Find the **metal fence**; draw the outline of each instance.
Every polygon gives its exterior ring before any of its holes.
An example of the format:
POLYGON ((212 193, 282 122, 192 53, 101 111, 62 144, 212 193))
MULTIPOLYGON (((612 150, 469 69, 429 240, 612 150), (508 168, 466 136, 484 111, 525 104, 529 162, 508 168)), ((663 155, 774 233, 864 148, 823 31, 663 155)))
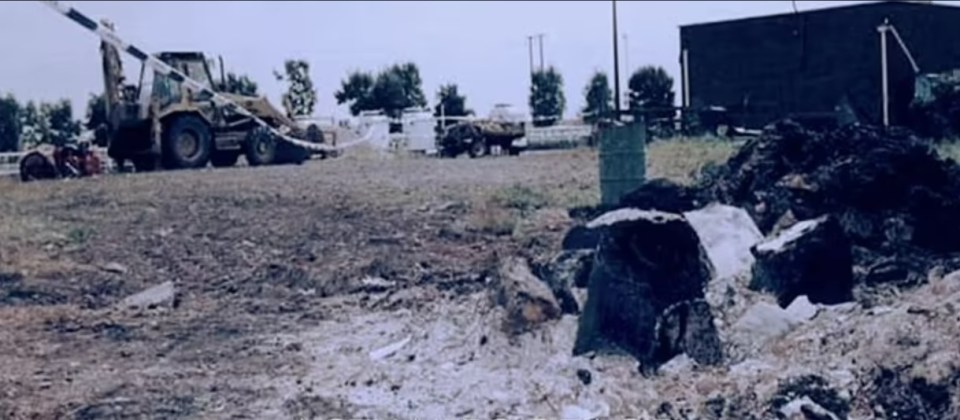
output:
POLYGON ((0 154, 0 176, 8 176, 17 175, 19 172, 19 160, 26 152, 5 152, 0 154))
POLYGON ((556 125, 547 127, 529 127, 526 131, 526 137, 529 149, 540 149, 574 147, 578 147, 588 144, 590 138, 593 133, 593 127, 590 125, 556 125))

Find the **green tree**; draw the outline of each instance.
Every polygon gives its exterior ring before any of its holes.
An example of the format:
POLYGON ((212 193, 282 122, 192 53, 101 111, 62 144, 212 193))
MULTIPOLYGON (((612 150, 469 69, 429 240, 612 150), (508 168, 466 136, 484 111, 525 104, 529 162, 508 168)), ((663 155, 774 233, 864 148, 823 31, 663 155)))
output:
POLYGON ((0 100, 0 152, 18 151, 20 147, 21 127, 21 115, 22 113, 20 105, 12 94, 8 94, 0 100))
POLYGON ((283 96, 283 105, 289 116, 307 116, 313 114, 317 98, 317 94, 309 74, 310 66, 305 60, 287 60, 284 65, 284 74, 275 71, 274 74, 278 81, 287 81, 289 84, 287 92, 283 96))
POLYGON ((437 104, 434 110, 434 115, 438 117, 442 115, 455 117, 462 116, 472 115, 474 112, 466 107, 466 100, 465 96, 461 95, 456 84, 451 83, 440 87, 437 96, 437 104))
POLYGON ((338 105, 348 103, 351 114, 355 116, 361 114, 359 112, 378 109, 373 102, 373 97, 372 93, 373 87, 376 81, 375 77, 369 73, 356 71, 349 74, 347 78, 341 82, 341 88, 334 95, 338 105))
POLYGON ((226 80, 219 83, 219 90, 223 92, 246 96, 259 96, 258 84, 245 75, 238 75, 228 71, 225 76, 226 80))
POLYGON ((534 72, 532 76, 529 100, 529 104, 534 121, 534 126, 547 126, 552 125, 561 119, 566 105, 565 97, 563 91, 563 81, 562 77, 553 66, 546 69, 534 72))
POLYGON ((52 103, 42 103, 40 107, 40 116, 47 121, 48 133, 45 137, 48 141, 56 145, 63 145, 69 143, 80 133, 82 126, 80 122, 73 119, 72 114, 72 107, 70 101, 65 99, 52 103))
MULTIPOLYGON (((646 66, 639 69, 632 74, 628 82, 629 94, 628 105, 630 110, 635 113, 647 108, 673 108, 675 96, 673 89, 674 81, 662 67, 646 66)), ((666 116, 673 115, 672 111, 665 110, 649 113, 654 116, 666 116)))
POLYGON ((592 77, 585 90, 585 99, 586 105, 583 110, 584 120, 590 123, 594 123, 604 118, 609 117, 613 109, 613 95, 609 85, 608 77, 605 73, 597 71, 592 77))
POLYGON ((72 107, 70 101, 65 98, 52 103, 42 103, 38 105, 32 101, 27 102, 20 113, 21 145, 25 148, 34 147, 40 144, 47 143, 62 145, 70 143, 80 134, 83 124, 72 117, 72 107))
POLYGON ((350 74, 341 83, 341 87, 334 95, 338 104, 348 104, 351 114, 356 115, 363 111, 383 110, 390 117, 399 117, 404 109, 414 107, 423 107, 427 105, 426 98, 422 90, 422 80, 417 66, 413 62, 393 65, 374 76, 368 72, 357 71, 350 74))
POLYGON ((88 99, 86 111, 86 122, 84 123, 84 127, 90 130, 94 130, 103 125, 107 124, 108 120, 105 97, 102 93, 98 94, 91 93, 88 99))
POLYGON ((48 119, 44 117, 36 103, 32 101, 28 101, 22 109, 20 117, 21 139, 21 148, 30 148, 48 141, 50 128, 48 119))
POLYGON ((103 93, 96 94, 92 93, 89 97, 86 110, 86 119, 84 125, 86 129, 94 131, 94 143, 100 146, 107 146, 108 140, 107 135, 109 128, 109 120, 105 97, 103 93))

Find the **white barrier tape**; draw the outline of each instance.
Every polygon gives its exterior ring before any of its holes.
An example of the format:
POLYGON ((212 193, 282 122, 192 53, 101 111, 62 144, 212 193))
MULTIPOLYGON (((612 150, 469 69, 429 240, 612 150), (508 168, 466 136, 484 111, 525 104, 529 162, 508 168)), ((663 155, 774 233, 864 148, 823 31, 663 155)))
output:
POLYGON ((72 7, 67 6, 58 1, 38 0, 78 24, 97 35, 105 42, 131 55, 152 68, 178 82, 184 83, 188 87, 197 91, 212 95, 214 103, 225 108, 230 111, 252 119, 259 125, 268 129, 273 134, 283 140, 307 149, 322 151, 331 151, 343 149, 369 140, 371 136, 369 134, 356 141, 342 145, 332 146, 317 144, 294 138, 275 128, 231 100, 223 96, 156 58, 131 44, 126 43, 116 35, 114 31, 99 24, 72 7))

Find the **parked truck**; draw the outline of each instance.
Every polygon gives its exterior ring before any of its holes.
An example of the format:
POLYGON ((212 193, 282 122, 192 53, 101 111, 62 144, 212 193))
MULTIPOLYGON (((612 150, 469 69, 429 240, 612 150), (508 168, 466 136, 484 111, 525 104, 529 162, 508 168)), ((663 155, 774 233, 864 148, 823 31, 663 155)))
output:
POLYGON ((526 123, 523 116, 507 104, 497 104, 492 111, 487 119, 467 119, 446 128, 439 137, 438 146, 438 154, 442 157, 456 157, 464 153, 468 154, 471 158, 475 158, 490 154, 495 146, 511 155, 518 155, 525 147, 526 123))

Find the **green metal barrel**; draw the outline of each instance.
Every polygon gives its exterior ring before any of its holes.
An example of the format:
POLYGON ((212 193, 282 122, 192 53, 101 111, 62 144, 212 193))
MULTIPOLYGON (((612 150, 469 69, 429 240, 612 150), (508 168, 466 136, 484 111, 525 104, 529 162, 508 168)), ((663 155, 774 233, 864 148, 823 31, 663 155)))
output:
POLYGON ((645 124, 638 123, 621 126, 613 126, 605 128, 600 134, 599 151, 599 172, 601 196, 601 202, 605 205, 613 205, 618 203, 621 197, 637 188, 645 181, 645 155, 646 135, 645 124))

